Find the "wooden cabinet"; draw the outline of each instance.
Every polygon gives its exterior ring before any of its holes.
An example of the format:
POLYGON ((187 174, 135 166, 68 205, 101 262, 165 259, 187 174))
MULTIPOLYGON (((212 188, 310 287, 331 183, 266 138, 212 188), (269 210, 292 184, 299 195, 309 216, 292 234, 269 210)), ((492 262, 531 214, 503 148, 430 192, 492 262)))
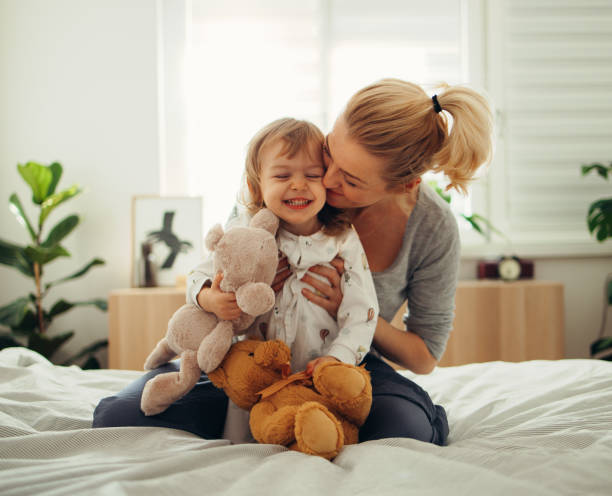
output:
MULTIPOLYGON (((518 361, 538 359, 559 359, 564 357, 564 320, 563 287, 561 283, 532 280, 507 283, 496 281, 460 281, 457 288, 455 320, 446 351, 440 363, 441 366, 459 365, 468 363, 500 360, 507 361, 518 361)), ((109 368, 142 370, 144 361, 159 339, 165 334, 168 320, 177 308, 185 303, 185 288, 131 288, 112 291, 109 296, 109 368)), ((401 309, 392 322, 399 327, 403 327, 401 319, 405 309, 401 309)))
POLYGON ((109 295, 109 368, 120 369, 142 370, 145 359, 166 331, 169 318, 186 301, 185 288, 166 287, 168 288, 137 288, 113 290, 109 295))
MULTIPOLYGON (((476 281, 460 281, 457 288, 454 326, 445 351, 439 366, 447 366, 499 360, 513 362, 538 359, 560 359, 564 357, 564 299, 562 283, 534 280, 510 282, 480 280, 476 281)), ((394 322, 398 327, 403 326, 401 320, 404 308, 395 317, 394 322)))

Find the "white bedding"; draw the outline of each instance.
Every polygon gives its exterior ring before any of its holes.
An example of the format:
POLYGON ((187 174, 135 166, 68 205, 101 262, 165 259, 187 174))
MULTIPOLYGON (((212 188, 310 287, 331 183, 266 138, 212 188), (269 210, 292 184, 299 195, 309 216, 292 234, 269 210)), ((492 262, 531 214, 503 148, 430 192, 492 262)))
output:
POLYGON ((445 448, 407 439, 388 439, 346 447, 333 462, 268 445, 232 445, 222 440, 208 441, 182 431, 157 428, 130 428, 90 429, 93 410, 99 399, 115 392, 141 373, 111 370, 91 371, 54 366, 39 355, 20 347, 0 350, 0 495, 73 495, 77 494, 198 495, 234 494, 247 495, 383 495, 428 494, 457 495, 505 495, 612 494, 612 362, 588 360, 534 361, 515 364, 499 362, 436 369, 430 376, 409 376, 424 387, 447 410, 450 427, 449 445, 445 448))

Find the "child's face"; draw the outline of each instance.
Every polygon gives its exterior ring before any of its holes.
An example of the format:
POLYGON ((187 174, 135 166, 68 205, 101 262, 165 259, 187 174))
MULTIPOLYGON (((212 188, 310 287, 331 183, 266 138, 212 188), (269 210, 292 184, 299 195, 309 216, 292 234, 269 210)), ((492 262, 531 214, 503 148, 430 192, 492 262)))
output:
POLYGON ((264 204, 281 219, 281 225, 290 232, 299 235, 311 235, 321 227, 317 217, 318 212, 323 208, 326 200, 326 190, 322 183, 324 171, 322 160, 320 156, 320 145, 313 143, 310 148, 299 151, 294 157, 290 158, 280 155, 283 148, 283 142, 279 140, 270 144, 261 151, 261 162, 262 166, 260 183, 264 204))

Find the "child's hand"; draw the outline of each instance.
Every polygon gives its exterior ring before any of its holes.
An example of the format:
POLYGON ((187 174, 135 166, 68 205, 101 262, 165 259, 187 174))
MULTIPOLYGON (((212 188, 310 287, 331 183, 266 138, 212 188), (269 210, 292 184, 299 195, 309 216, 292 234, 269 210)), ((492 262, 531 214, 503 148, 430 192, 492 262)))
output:
POLYGON ((235 293, 231 292, 223 292, 220 288, 220 283, 223 278, 222 272, 218 272, 213 281, 211 287, 204 287, 197 296, 197 300, 200 306, 206 311, 214 313, 220 320, 234 320, 240 317, 242 312, 238 306, 236 300, 235 293))
POLYGON ((338 359, 332 356, 324 356, 312 360, 308 363, 305 370, 306 374, 312 376, 318 367, 324 363, 332 361, 339 361, 338 359))

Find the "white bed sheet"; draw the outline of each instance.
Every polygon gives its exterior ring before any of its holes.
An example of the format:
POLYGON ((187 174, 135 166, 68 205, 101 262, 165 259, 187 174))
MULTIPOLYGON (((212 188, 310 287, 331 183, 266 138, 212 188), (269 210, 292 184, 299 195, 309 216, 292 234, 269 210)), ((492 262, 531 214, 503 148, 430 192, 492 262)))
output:
POLYGON ((131 428, 90 429, 93 410, 100 398, 111 394, 138 376, 140 372, 108 370, 92 371, 54 366, 39 355, 21 347, 0 351, 0 495, 119 495, 123 494, 162 495, 277 495, 388 495, 508 495, 612 494, 612 363, 592 360, 537 361, 518 363, 495 362, 437 369, 428 376, 409 375, 447 409, 450 427, 449 446, 443 447, 406 439, 381 440, 346 447, 333 462, 269 445, 231 445, 225 440, 205 440, 186 432, 159 428, 131 428))

